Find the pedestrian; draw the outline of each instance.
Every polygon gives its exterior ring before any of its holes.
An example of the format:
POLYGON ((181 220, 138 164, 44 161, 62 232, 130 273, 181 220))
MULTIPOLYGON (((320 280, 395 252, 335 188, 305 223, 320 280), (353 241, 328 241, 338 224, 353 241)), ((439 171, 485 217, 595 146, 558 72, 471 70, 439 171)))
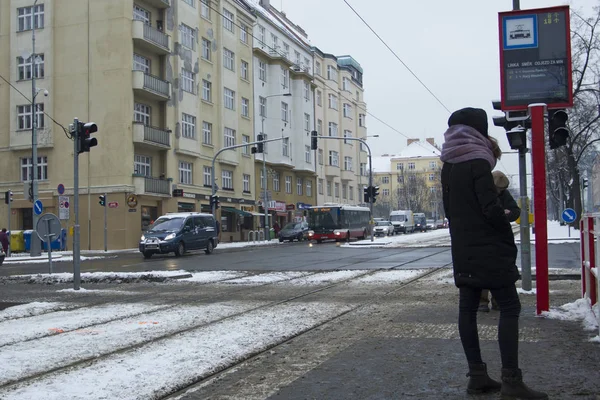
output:
POLYGON ((518 357, 518 326, 521 306, 515 283, 520 277, 516 265, 517 250, 510 224, 498 197, 491 172, 496 164, 492 141, 488 138, 487 113, 483 109, 465 108, 452 113, 448 121, 448 128, 444 134, 445 140, 440 158, 443 163, 442 174, 443 206, 449 222, 454 279, 459 291, 459 306, 458 327, 461 341, 469 366, 467 393, 472 394, 500 391, 504 399, 547 399, 547 395, 529 388, 523 382, 518 357), (502 383, 490 379, 480 351, 477 322, 477 311, 482 288, 489 288, 496 299, 500 308, 498 335, 502 366, 502 383))
POLYGON ((273 225, 273 229, 275 234, 275 238, 277 238, 279 233, 281 229, 280 226, 276 220, 273 225))
POLYGON ((3 252, 8 255, 9 239, 6 227, 1 229, 3 230, 0 231, 0 243, 2 247, 3 252))
MULTIPOLYGON (((519 217, 521 211, 515 200, 507 189, 510 184, 509 180, 503 172, 499 171, 494 171, 492 174, 495 186, 498 192, 498 196, 501 204, 510 223, 516 221, 519 217)), ((483 288, 478 311, 483 312, 489 312, 490 308, 489 307, 490 300, 489 299, 489 290, 483 288)), ((491 306, 492 310, 499 310, 496 300, 491 296, 491 306)))

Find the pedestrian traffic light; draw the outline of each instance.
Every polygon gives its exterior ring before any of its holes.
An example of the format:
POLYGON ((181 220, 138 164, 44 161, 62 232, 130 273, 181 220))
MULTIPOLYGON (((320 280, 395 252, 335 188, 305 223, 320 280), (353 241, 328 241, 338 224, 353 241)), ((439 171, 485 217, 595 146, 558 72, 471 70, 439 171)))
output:
POLYGON ((316 150, 318 147, 318 132, 316 131, 312 131, 311 134, 311 150, 316 150))
POLYGON ((364 203, 369 203, 370 197, 370 187, 366 187, 366 185, 363 189, 364 195, 363 197, 364 203))
POLYGON ((99 195, 99 204, 104 207, 105 207, 106 203, 106 197, 105 195, 101 195, 100 197, 99 195))
POLYGON ((214 207, 215 210, 219 208, 220 204, 219 197, 218 195, 212 195, 211 198, 211 207, 214 207))
POLYGON ((564 109, 558 109, 554 110, 548 110, 549 132, 549 144, 551 149, 555 149, 562 146, 566 145, 568 136, 569 136, 569 131, 566 127, 566 123, 568 119, 568 115, 564 109))
POLYGON ((511 149, 522 149, 526 148, 527 143, 526 138, 526 128, 519 125, 507 131, 506 134, 511 149))
POLYGON ((377 186, 373 186, 371 190, 372 202, 375 203, 376 201, 376 199, 379 194, 379 187, 377 186))
POLYGON ((13 192, 10 190, 9 190, 5 192, 5 204, 9 204, 12 203, 13 199, 13 192))
POLYGON ((258 147, 254 146, 252 147, 251 148, 251 154, 256 154, 257 152, 257 148, 258 147))
POLYGON ((254 152, 259 153, 264 153, 264 145, 263 141, 264 139, 264 135, 262 134, 258 134, 257 137, 257 141, 260 143, 257 143, 256 151, 254 152))
POLYGON ((93 122, 84 123, 79 121, 77 130, 78 148, 78 154, 85 152, 89 152, 91 147, 97 146, 98 143, 96 138, 92 138, 90 134, 97 132, 97 125, 93 122))

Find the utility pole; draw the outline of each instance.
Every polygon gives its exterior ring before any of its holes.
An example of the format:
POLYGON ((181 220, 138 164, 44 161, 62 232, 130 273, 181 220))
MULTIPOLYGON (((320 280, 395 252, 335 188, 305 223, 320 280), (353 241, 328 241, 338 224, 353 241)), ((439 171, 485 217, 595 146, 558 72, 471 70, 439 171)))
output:
MULTIPOLYGON (((104 193, 104 251, 107 252, 107 212, 108 204, 107 193, 104 193)), ((88 198, 90 197, 89 194, 89 178, 88 181, 88 198)))
POLYGON ((71 132, 74 140, 74 198, 73 202, 75 219, 73 242, 73 263, 74 285, 74 290, 80 290, 80 237, 79 214, 79 170, 78 166, 79 146, 79 135, 84 133, 79 131, 79 122, 77 118, 74 118, 73 128, 71 132))
POLYGON ((37 155, 37 107, 35 103, 35 99, 37 94, 36 85, 36 65, 35 42, 36 14, 36 5, 39 0, 35 0, 32 9, 32 52, 31 57, 32 95, 31 103, 32 121, 32 158, 31 193, 32 201, 33 231, 31 235, 30 256, 35 257, 41 255, 41 245, 37 235, 36 228, 39 218, 35 211, 35 204, 38 199, 38 184, 37 155))
MULTIPOLYGON (((264 143, 263 146, 262 158, 263 164, 263 181, 264 187, 263 196, 264 224, 264 238, 267 242, 270 238, 269 222, 268 211, 268 203, 267 205, 268 197, 268 184, 266 164, 266 154, 264 151, 264 143)), ((264 122, 265 118, 263 115, 261 124, 262 126, 261 130, 262 136, 263 141, 264 139, 264 122)))

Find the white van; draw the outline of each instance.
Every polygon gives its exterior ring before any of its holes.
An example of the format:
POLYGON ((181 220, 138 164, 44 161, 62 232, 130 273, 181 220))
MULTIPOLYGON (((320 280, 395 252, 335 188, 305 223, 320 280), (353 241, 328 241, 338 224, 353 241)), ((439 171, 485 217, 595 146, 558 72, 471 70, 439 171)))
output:
POLYGON ((400 232, 407 233, 412 233, 415 229, 413 212, 410 210, 398 210, 390 212, 390 220, 394 226, 394 232, 396 233, 400 232))

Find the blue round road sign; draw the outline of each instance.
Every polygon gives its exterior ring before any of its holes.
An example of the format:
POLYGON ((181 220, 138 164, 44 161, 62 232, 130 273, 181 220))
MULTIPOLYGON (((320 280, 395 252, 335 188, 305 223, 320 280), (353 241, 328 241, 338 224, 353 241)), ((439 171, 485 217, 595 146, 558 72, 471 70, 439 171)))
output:
POLYGON ((565 223, 571 223, 575 221, 577 217, 576 211, 571 208, 568 208, 564 210, 561 215, 562 218, 565 223))
POLYGON ((65 188, 63 184, 62 183, 58 185, 57 190, 59 194, 60 195, 64 194, 65 188))
POLYGON ((37 215, 41 215, 43 211, 43 206, 42 201, 38 199, 38 200, 35 201, 33 209, 34 209, 34 213, 37 215))

